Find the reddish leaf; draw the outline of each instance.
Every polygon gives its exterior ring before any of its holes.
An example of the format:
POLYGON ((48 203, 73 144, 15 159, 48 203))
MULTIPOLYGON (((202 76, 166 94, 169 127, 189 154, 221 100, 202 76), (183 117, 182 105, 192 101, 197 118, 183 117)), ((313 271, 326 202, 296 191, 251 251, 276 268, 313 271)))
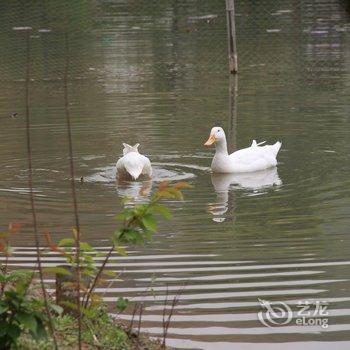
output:
POLYGON ((19 223, 15 223, 11 222, 10 224, 9 222, 9 232, 12 234, 16 233, 21 229, 22 225, 19 223))
POLYGON ((52 245, 52 241, 51 238, 50 233, 49 231, 45 231, 44 233, 44 237, 46 241, 48 246, 51 246, 52 245))
POLYGON ((62 256, 66 256, 66 251, 65 253, 64 249, 60 248, 59 246, 55 244, 51 244, 50 247, 51 251, 56 252, 62 255, 62 256))
POLYGON ((186 182, 179 182, 177 183, 172 187, 178 190, 185 189, 185 188, 189 188, 193 187, 186 182))
POLYGON ((44 233, 44 237, 46 241, 49 248, 52 252, 56 252, 64 256, 66 256, 66 252, 51 240, 51 236, 49 231, 45 231, 44 233))
POLYGON ((164 181, 160 183, 159 186, 159 191, 162 191, 168 188, 168 181, 164 181))
POLYGON ((142 186, 139 192, 139 195, 144 196, 146 194, 148 194, 144 192, 148 189, 147 188, 146 186, 142 186))

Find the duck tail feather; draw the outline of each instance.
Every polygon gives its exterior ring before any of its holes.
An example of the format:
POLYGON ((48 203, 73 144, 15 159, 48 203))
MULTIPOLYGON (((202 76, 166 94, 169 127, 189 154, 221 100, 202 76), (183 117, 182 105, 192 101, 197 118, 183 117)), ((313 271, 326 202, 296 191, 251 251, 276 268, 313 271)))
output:
POLYGON ((128 157, 128 158, 125 159, 124 165, 126 170, 134 180, 139 179, 137 178, 141 175, 143 168, 143 162, 138 159, 128 157))
POLYGON ((275 154, 276 157, 282 145, 282 142, 278 141, 273 145, 272 144, 274 154, 275 154))

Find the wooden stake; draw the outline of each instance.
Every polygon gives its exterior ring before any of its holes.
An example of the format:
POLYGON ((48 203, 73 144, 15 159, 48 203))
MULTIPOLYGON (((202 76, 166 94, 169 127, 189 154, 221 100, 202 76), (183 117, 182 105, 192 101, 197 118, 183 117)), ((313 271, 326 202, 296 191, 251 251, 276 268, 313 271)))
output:
POLYGON ((228 131, 228 139, 229 153, 237 151, 237 105, 238 83, 238 75, 231 75, 229 81, 229 111, 228 116, 229 114, 228 131))
POLYGON ((231 74, 236 74, 238 70, 237 59, 236 37, 235 22, 235 17, 234 0, 226 0, 227 25, 228 41, 229 63, 229 69, 231 74))
MULTIPOLYGON (((237 106, 238 84, 238 74, 233 74, 235 75, 230 75, 229 84, 229 117, 228 134, 229 146, 230 148, 229 153, 237 151, 237 106)), ((236 215, 237 205, 236 195, 235 191, 228 190, 226 220, 235 223, 236 219, 236 215)))

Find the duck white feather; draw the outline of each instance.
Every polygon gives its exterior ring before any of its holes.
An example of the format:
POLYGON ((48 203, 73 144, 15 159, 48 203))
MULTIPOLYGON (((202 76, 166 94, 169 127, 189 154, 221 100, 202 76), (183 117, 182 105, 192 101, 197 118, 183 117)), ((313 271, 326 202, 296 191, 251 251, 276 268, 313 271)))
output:
POLYGON ((216 152, 212 161, 211 168, 214 173, 233 173, 254 172, 270 168, 277 165, 277 155, 282 145, 279 141, 272 145, 268 145, 260 146, 265 143, 265 141, 258 143, 253 139, 251 146, 237 151, 228 155, 226 138, 224 130, 220 127, 214 127, 211 131, 209 138, 205 144, 208 146, 214 144, 215 142, 216 152))
POLYGON ((116 168, 117 175, 119 179, 126 179, 137 180, 141 176, 147 178, 151 178, 152 174, 152 168, 150 160, 145 156, 139 153, 138 149, 139 145, 138 143, 133 146, 123 143, 124 148, 123 151, 123 156, 117 161, 116 168))

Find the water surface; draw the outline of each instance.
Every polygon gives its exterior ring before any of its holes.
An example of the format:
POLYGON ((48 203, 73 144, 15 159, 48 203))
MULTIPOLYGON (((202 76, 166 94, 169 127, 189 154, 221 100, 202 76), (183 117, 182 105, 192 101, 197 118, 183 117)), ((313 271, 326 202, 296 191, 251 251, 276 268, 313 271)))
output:
MULTIPOLYGON (((239 76, 229 79, 227 63, 225 11, 222 1, 126 1, 106 1, 44 2, 41 8, 18 0, 1 4, 0 101, 1 134, 0 151, 0 225, 3 230, 11 221, 23 223, 23 231, 12 238, 17 249, 10 261, 13 266, 33 266, 35 258, 27 180, 28 175, 25 136, 25 35, 13 27, 31 26, 31 75, 30 90, 35 198, 40 232, 50 231, 54 239, 70 235, 74 220, 72 208, 62 79, 67 55, 69 59, 69 93, 80 218, 85 239, 103 251, 108 245, 108 238, 117 225, 113 215, 122 208, 121 197, 128 196, 135 202, 145 202, 162 180, 187 181, 193 186, 182 203, 171 201, 167 204, 174 210, 174 220, 161 224, 160 232, 144 247, 133 247, 128 257, 114 257, 110 267, 122 273, 119 280, 103 294, 111 306, 120 294, 145 305, 142 329, 153 335, 161 335, 164 300, 181 292, 169 330, 169 345, 185 348, 251 349, 263 342, 265 349, 291 348, 348 348, 350 324, 349 267, 350 182, 349 178, 350 126, 349 115, 350 73, 349 17, 340 1, 267 1, 263 4, 236 0, 239 65, 239 76), (214 124, 226 128, 231 150, 248 146, 252 139, 283 142, 278 168, 252 175, 213 176, 209 169, 213 150, 202 146, 214 124), (285 301, 296 311, 299 300, 329 302, 329 327, 287 325, 270 329, 258 321, 257 312, 262 309, 257 298, 273 301, 285 301), (149 183, 115 184, 114 165, 122 149, 122 142, 141 144, 140 149, 154 162, 155 178, 149 183), (65 51, 63 32, 69 30, 69 52, 65 51), (203 15, 218 15, 207 20, 203 15)), ((61 259, 54 255, 45 258, 45 265, 56 265, 61 259)))

